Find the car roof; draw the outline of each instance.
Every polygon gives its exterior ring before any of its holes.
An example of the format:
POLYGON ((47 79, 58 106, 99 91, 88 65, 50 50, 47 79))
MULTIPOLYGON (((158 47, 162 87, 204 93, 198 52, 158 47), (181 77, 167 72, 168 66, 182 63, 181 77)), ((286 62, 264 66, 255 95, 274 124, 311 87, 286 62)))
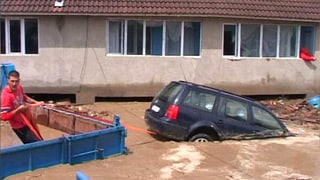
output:
POLYGON ((234 93, 219 89, 208 86, 195 83, 186 81, 179 80, 181 81, 172 81, 175 82, 189 86, 197 87, 203 89, 207 89, 207 90, 222 94, 244 100, 245 101, 249 101, 254 103, 260 106, 263 105, 259 102, 258 102, 254 99, 247 97, 239 95, 234 93))

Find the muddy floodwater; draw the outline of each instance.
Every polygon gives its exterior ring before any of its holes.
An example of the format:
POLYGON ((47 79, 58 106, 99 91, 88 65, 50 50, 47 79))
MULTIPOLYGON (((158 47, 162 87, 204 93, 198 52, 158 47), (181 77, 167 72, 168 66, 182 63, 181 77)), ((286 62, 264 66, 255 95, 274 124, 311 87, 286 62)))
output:
MULTIPOLYGON (((103 103, 96 103, 86 107, 96 111, 108 111, 111 119, 113 114, 119 114, 121 118, 121 122, 127 127, 128 132, 126 140, 126 144, 129 150, 129 154, 117 156, 101 160, 96 160, 74 165, 64 164, 17 174, 4 178, 10 180, 33 179, 42 180, 68 180, 76 178, 76 173, 80 171, 84 173, 93 180, 118 179, 148 180, 152 179, 167 180, 193 179, 210 180, 214 179, 239 180, 258 180, 262 179, 271 180, 320 180, 320 131, 310 129, 294 124, 288 124, 289 129, 298 135, 294 137, 253 140, 229 141, 205 143, 176 142, 154 136, 141 129, 147 129, 144 120, 144 111, 149 106, 149 102, 105 102, 103 103)), ((7 123, 1 123, 1 148, 22 144, 16 136, 11 130, 7 123)), ((40 125, 41 132, 45 139, 50 139, 62 136, 63 132, 48 128, 40 125)))

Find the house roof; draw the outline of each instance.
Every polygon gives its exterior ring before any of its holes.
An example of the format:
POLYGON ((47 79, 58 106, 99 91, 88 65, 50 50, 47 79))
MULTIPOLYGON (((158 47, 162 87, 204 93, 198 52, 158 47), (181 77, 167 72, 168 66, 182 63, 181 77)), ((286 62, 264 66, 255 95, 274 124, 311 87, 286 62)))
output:
POLYGON ((0 0, 0 11, 1 15, 86 15, 109 16, 178 16, 201 17, 221 17, 244 18, 273 19, 281 19, 299 21, 320 21, 320 0, 246 0, 65 0, 62 7, 55 6, 55 0, 0 0))

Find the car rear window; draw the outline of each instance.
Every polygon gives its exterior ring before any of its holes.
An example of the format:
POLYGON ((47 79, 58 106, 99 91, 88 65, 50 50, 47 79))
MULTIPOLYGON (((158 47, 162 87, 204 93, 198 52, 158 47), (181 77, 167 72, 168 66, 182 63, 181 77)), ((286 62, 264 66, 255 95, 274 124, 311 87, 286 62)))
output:
POLYGON ((176 96, 181 90, 183 87, 183 85, 176 83, 173 82, 169 84, 161 91, 160 90, 160 95, 159 93, 158 98, 164 101, 170 102, 174 101, 173 100, 176 96))

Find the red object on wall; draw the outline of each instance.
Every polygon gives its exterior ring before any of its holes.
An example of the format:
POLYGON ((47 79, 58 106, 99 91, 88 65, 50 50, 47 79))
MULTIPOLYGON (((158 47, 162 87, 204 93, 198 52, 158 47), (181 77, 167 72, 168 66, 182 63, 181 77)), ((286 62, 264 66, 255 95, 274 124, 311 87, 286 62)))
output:
POLYGON ((300 54, 300 58, 305 61, 309 61, 307 62, 311 61, 315 61, 316 59, 309 51, 307 48, 301 48, 300 54))

